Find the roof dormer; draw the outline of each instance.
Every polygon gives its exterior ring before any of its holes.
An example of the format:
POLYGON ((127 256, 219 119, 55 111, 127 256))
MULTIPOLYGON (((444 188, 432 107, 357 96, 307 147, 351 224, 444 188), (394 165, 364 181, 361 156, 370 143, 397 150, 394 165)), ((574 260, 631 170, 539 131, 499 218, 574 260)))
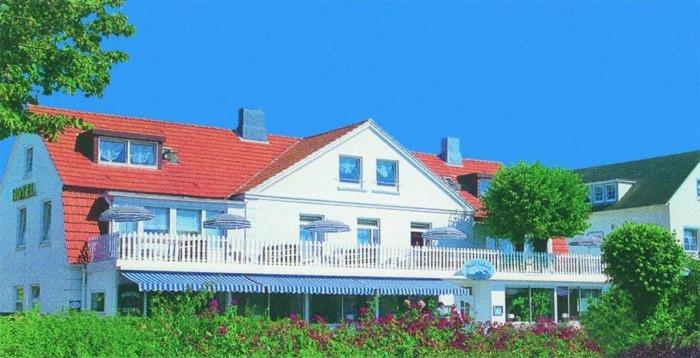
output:
POLYGON ((621 200, 634 184, 633 181, 618 179, 614 180, 590 183, 587 183, 589 190, 589 200, 591 204, 595 206, 610 205, 615 203, 621 200))
POLYGON ((161 156, 162 149, 165 139, 164 137, 138 133, 133 133, 95 129, 91 131, 93 138, 93 155, 92 160, 96 163, 102 165, 108 165, 155 169, 160 168, 162 163, 161 156))

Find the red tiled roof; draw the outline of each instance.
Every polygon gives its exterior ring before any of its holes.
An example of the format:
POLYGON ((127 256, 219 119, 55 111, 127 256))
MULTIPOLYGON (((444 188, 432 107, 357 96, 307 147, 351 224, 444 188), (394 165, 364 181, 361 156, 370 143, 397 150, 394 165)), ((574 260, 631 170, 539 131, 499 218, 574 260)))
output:
POLYGON ((82 263, 86 257, 85 252, 85 243, 91 238, 100 234, 100 225, 98 221, 99 214, 106 209, 106 202, 99 199, 100 193, 94 190, 79 189, 77 190, 66 188, 63 192, 62 196, 64 215, 64 220, 65 240, 69 264, 82 263))
POLYGON ((234 189, 242 185, 296 143, 299 139, 272 135, 268 136, 269 143, 258 143, 240 140, 233 130, 142 119, 33 106, 31 112, 46 114, 61 114, 79 117, 90 123, 97 129, 154 135, 165 137, 164 146, 172 148, 177 153, 179 164, 164 163, 160 170, 148 170, 117 166, 100 165, 93 162, 89 155, 79 149, 78 136, 81 132, 76 129, 68 129, 54 142, 46 142, 49 153, 65 185, 85 188, 209 198, 228 198, 234 189))
MULTIPOLYGON (((458 176, 470 174, 489 174, 493 175, 502 165, 501 163, 468 159, 463 159, 461 167, 449 165, 439 157, 439 155, 433 154, 421 153, 415 152, 414 156, 435 173, 438 177, 449 177, 456 181, 458 176)), ((459 194, 464 199, 475 209, 475 216, 481 219, 484 215, 482 202, 477 197, 465 190, 460 190, 459 194)))

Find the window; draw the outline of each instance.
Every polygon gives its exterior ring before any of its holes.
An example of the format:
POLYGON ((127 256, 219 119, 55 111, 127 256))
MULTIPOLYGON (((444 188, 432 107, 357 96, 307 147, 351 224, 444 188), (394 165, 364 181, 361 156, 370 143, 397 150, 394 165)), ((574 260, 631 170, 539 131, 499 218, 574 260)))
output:
POLYGON ((129 144, 129 151, 130 163, 134 165, 149 166, 156 166, 156 145, 153 143, 136 142, 130 141, 129 144))
POLYGON ((306 215, 302 214, 300 217, 300 227, 299 236, 300 242, 319 242, 323 241, 323 233, 313 232, 303 228, 304 226, 314 221, 323 220, 323 216, 319 215, 306 215))
POLYGON ((356 157, 340 156, 339 163, 339 176, 340 182, 349 183, 360 183, 361 173, 361 159, 356 157))
POLYGON ((379 221, 376 219, 358 219, 357 222, 358 227, 357 232, 357 241, 358 245, 376 245, 380 244, 380 234, 379 221))
POLYGON ((50 237, 51 217, 52 206, 50 201, 45 201, 42 205, 42 222, 41 230, 42 228, 41 237, 41 242, 45 242, 49 241, 50 237))
MULTIPOLYGON (((224 229, 210 229, 208 228, 203 230, 205 230, 205 235, 208 236, 217 236, 222 237, 227 235, 227 231, 224 229)), ((205 212, 205 221, 208 220, 213 219, 217 216, 224 213, 224 211, 216 211, 208 210, 206 211, 205 212)))
POLYGON ((31 309, 34 310, 39 310, 40 308, 40 299, 41 293, 40 286, 38 285, 33 285, 31 286, 30 287, 30 301, 31 309))
POLYGON ((596 186, 593 188, 594 194, 594 203, 600 203, 604 202, 604 193, 603 186, 596 186))
POLYGON ((690 229, 686 228, 684 231, 683 242, 685 251, 691 251, 693 252, 698 251, 698 229, 690 229))
POLYGON ((617 185, 615 184, 608 184, 610 185, 606 185, 606 198, 605 198, 607 202, 616 201, 617 199, 617 185))
POLYGON ((411 246, 424 246, 425 243, 423 237, 423 233, 431 228, 432 225, 430 223, 416 222, 411 222, 410 240, 411 246))
POLYGON ((16 247, 24 247, 25 243, 26 230, 27 218, 27 212, 26 208, 20 208, 18 211, 17 237, 16 247))
POLYGON ((377 160, 376 165, 376 176, 377 184, 381 186, 397 186, 397 168, 398 164, 396 161, 382 160, 377 160))
POLYGON ((151 220, 145 221, 143 225, 144 226, 143 230, 145 233, 167 234, 169 231, 169 209, 165 208, 146 208, 155 215, 151 220))
POLYGON ((125 165, 126 161, 127 141, 123 140, 107 139, 99 138, 99 161, 106 163, 121 163, 125 165))
POLYGON ((91 295, 91 310, 94 312, 100 313, 104 313, 105 311, 105 293, 103 292, 92 292, 91 295))
POLYGON ((491 179, 479 179, 478 182, 478 192, 480 199, 484 195, 489 188, 491 183, 491 179))
POLYGON ((15 312, 23 312, 24 310, 24 299, 25 301, 24 292, 24 288, 21 286, 16 286, 15 289, 15 312))
POLYGON ((697 179, 696 188, 697 193, 697 197, 700 201, 700 178, 697 179))
POLYGON ((30 147, 26 149, 25 156, 25 175, 28 175, 32 173, 33 169, 33 149, 34 148, 30 147))
POLYGON ((122 164, 136 166, 154 167, 157 166, 157 144, 152 142, 145 142, 122 139, 104 138, 99 138, 99 163, 122 164))
POLYGON ((201 211, 197 210, 193 210, 177 209, 176 218, 176 229, 178 235, 199 235, 201 231, 201 211))
POLYGON ((115 227, 114 231, 115 233, 124 234, 128 234, 137 232, 137 224, 134 220, 129 222, 119 222, 115 223, 115 227))

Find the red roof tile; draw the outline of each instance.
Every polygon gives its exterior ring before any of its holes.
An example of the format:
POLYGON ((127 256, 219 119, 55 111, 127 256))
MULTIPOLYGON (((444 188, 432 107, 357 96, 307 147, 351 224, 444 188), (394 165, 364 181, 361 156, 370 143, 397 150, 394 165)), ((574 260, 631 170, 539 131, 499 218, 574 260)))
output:
MULTIPOLYGON (((502 165, 501 163, 468 159, 462 160, 462 167, 449 165, 436 154, 419 153, 415 152, 414 156, 435 173, 438 177, 448 177, 456 181, 458 176, 470 174, 488 174, 493 175, 502 165)), ((476 210, 475 215, 478 218, 482 218, 484 215, 482 202, 477 197, 465 190, 460 190, 459 194, 464 199, 476 210)))
POLYGON ((64 213, 64 221, 65 239, 68 258, 69 263, 82 263, 86 257, 85 253, 85 243, 91 238, 100 234, 100 224, 98 221, 99 214, 106 209, 106 202, 99 199, 100 194, 99 191, 82 189, 75 190, 67 188, 63 191, 62 197, 64 213))
POLYGON ((552 253, 555 254, 564 255, 569 253, 568 246, 566 238, 562 237, 555 237, 551 239, 552 253))

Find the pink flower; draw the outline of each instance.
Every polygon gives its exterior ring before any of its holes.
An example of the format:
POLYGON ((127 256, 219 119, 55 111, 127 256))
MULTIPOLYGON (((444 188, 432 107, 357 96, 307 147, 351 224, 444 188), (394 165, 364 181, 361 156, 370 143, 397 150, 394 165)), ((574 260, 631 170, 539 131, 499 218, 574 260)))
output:
POLYGON ((320 315, 316 314, 315 313, 312 317, 312 321, 313 321, 322 325, 324 325, 327 323, 325 319, 320 315))
POLYGON ((236 300, 234 298, 231 302, 231 305, 236 306, 240 303, 236 300))
POLYGON ((222 326, 219 326, 218 331, 219 335, 224 336, 228 333, 228 327, 224 325, 220 325, 222 326))
POLYGON ((299 321, 298 315, 296 313, 292 312, 293 313, 290 313, 289 317, 292 322, 296 322, 299 321))
POLYGON ((446 318, 442 318, 438 321, 437 328, 442 330, 443 329, 447 328, 449 326, 449 322, 446 318))
POLYGON ((214 299, 210 301, 208 305, 208 312, 211 313, 219 313, 219 303, 217 299, 214 299))
POLYGON ((368 311, 367 307, 361 306, 358 310, 358 314, 361 316, 363 316, 367 315, 368 311))

